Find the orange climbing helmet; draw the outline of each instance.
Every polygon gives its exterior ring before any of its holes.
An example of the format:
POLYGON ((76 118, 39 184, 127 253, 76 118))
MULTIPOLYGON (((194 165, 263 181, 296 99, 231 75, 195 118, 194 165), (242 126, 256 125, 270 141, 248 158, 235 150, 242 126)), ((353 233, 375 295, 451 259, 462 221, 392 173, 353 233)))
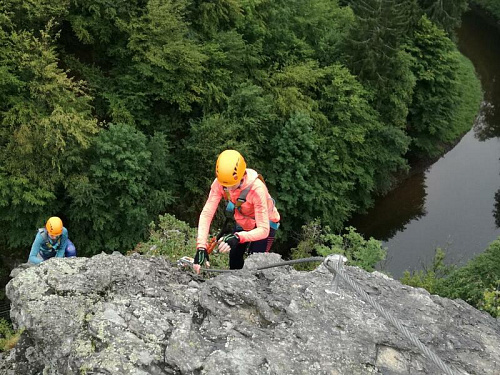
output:
POLYGON ((233 186, 239 183, 243 177, 245 173, 246 169, 246 163, 242 155, 238 151, 234 150, 224 150, 219 156, 217 160, 216 167, 216 175, 218 182, 222 185, 226 187, 233 186))
POLYGON ((54 236, 59 236, 62 234, 63 230, 63 225, 62 220, 58 217, 50 217, 46 223, 45 228, 46 228, 49 235, 54 236))

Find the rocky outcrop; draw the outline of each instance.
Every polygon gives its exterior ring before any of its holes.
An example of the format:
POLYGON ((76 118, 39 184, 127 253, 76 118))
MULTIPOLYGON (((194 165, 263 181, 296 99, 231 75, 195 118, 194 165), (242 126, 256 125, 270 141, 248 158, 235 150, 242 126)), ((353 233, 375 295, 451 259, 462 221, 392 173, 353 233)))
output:
MULTIPOLYGON (((246 270, 221 274, 208 280, 179 269, 162 258, 100 254, 91 258, 53 259, 18 273, 6 288, 11 302, 11 317, 16 327, 25 327, 20 342, 0 364, 1 373, 8 374, 315 374, 439 374, 439 369, 369 305, 363 301, 340 280, 336 287, 332 275, 323 265, 311 272, 297 272, 288 266, 257 271, 250 269, 281 260, 277 254, 258 254, 247 258, 246 270)), ((371 274, 354 267, 345 267, 346 273, 360 284, 363 289, 459 374, 500 374, 500 325, 497 320, 459 300, 455 301, 431 295, 424 290, 412 288, 379 274, 371 274)))

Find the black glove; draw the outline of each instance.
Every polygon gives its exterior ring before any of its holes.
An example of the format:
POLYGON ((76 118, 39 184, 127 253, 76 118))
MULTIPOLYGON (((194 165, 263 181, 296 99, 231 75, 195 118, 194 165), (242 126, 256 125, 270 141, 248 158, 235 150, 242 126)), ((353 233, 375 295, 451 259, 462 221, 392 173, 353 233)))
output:
POLYGON ((240 242, 240 239, 238 235, 235 233, 231 233, 233 234, 229 234, 223 237, 223 242, 226 242, 230 247, 232 251, 240 242))
POLYGON ((206 249, 202 247, 198 247, 197 250, 196 254, 194 258, 194 264, 197 264, 204 265, 204 263, 209 261, 209 257, 208 253, 206 249))

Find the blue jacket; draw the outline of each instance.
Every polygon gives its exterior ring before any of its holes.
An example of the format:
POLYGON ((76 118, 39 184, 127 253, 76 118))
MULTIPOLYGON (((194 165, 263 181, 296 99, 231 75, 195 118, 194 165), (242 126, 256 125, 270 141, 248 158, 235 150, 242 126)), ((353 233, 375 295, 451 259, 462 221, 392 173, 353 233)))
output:
POLYGON ((42 235, 39 230, 32 245, 28 260, 30 263, 37 264, 41 263, 42 261, 52 257, 65 257, 65 251, 67 246, 68 234, 67 229, 63 227, 63 231, 59 242, 59 239, 54 241, 47 235, 47 241, 45 241, 42 235), (38 258, 39 253, 43 259, 38 258))

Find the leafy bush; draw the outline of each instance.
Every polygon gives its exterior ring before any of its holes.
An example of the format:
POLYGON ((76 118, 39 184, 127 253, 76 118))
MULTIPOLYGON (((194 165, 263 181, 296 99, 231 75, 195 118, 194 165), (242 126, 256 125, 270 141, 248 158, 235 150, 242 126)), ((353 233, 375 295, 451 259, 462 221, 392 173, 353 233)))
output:
POLYGON ((492 287, 484 291, 483 297, 483 301, 479 304, 479 308, 489 313, 494 317, 500 317, 500 279, 496 283, 496 287, 492 287))
MULTIPOLYGON (((292 259, 300 259, 310 257, 317 254, 316 248, 321 240, 324 230, 321 226, 320 221, 317 219, 313 221, 303 226, 302 225, 302 230, 301 239, 298 244, 296 248, 291 249, 291 255, 292 259)), ((295 265, 294 268, 297 270, 311 270, 317 267, 321 262, 313 262, 311 263, 304 263, 295 265)))
POLYGON ((498 238, 483 252, 468 262, 468 264, 454 271, 437 285, 436 293, 449 298, 460 298, 478 308, 483 305, 484 292, 497 285, 497 282, 500 278, 500 262, 497 260, 500 259, 500 240, 498 238))
MULTIPOLYGON (((150 223, 150 233, 149 238, 146 242, 138 244, 134 251, 145 255, 162 256, 166 257, 170 261, 175 262, 184 256, 194 256, 196 249, 196 229, 192 228, 186 223, 177 219, 172 214, 159 215, 159 223, 150 223)), ((210 257, 210 263, 212 268, 228 268, 228 254, 212 254, 210 257)))
POLYGON ((408 133, 413 139, 411 149, 418 154, 427 155, 433 157, 442 153, 442 142, 452 142, 456 124, 452 123, 454 113, 460 105, 460 90, 458 72, 461 67, 459 56, 453 43, 447 36, 443 30, 439 28, 424 16, 420 21, 416 30, 411 44, 407 48, 408 52, 414 57, 413 72, 417 80, 411 105, 409 109, 408 124, 408 133))
POLYGON ((0 351, 7 351, 13 348, 17 343, 23 330, 15 331, 12 326, 7 320, 0 318, 0 351))
POLYGON ((446 254, 441 248, 436 248, 435 256, 430 267, 426 269, 412 272, 406 270, 401 280, 402 283, 410 286, 423 288, 432 293, 436 292, 437 285, 440 280, 451 272, 454 268, 454 266, 445 265, 444 261, 446 254))
MULTIPOLYGON (((346 228, 348 232, 342 236, 336 236, 329 241, 334 244, 338 242, 340 237, 342 240, 342 246, 332 247, 330 249, 342 251, 340 253, 346 256, 350 265, 357 266, 369 272, 373 271, 376 264, 380 261, 385 260, 386 252, 382 247, 381 242, 372 238, 365 240, 359 233, 358 234, 353 226, 346 228)), ((327 255, 327 248, 322 251, 320 249, 320 254, 327 255)), ((330 235, 328 238, 329 239, 334 235, 330 235)))
MULTIPOLYGON (((369 272, 373 271, 376 264, 385 258, 386 252, 382 247, 381 242, 372 238, 366 240, 352 227, 346 228, 347 233, 340 235, 333 234, 328 226, 322 226, 318 219, 302 227, 302 238, 297 247, 292 250, 292 259, 298 259, 312 256, 314 255, 327 256, 331 254, 341 254, 346 256, 350 265, 357 266, 369 272)), ((303 264, 295 266, 299 270, 310 270, 317 266, 317 263, 303 264)))
POLYGON ((500 263, 498 260, 500 257, 500 239, 497 239, 482 253, 474 258, 466 265, 460 268, 444 265, 444 252, 438 248, 432 265, 429 270, 419 271, 412 273, 406 271, 401 281, 405 284, 424 288, 430 292, 441 296, 454 299, 459 298, 465 301, 478 309, 486 311, 495 317, 499 316, 500 308, 500 263))
POLYGON ((472 3, 474 3, 478 5, 482 8, 488 11, 491 15, 497 19, 500 19, 500 3, 496 0, 473 0, 472 3))

